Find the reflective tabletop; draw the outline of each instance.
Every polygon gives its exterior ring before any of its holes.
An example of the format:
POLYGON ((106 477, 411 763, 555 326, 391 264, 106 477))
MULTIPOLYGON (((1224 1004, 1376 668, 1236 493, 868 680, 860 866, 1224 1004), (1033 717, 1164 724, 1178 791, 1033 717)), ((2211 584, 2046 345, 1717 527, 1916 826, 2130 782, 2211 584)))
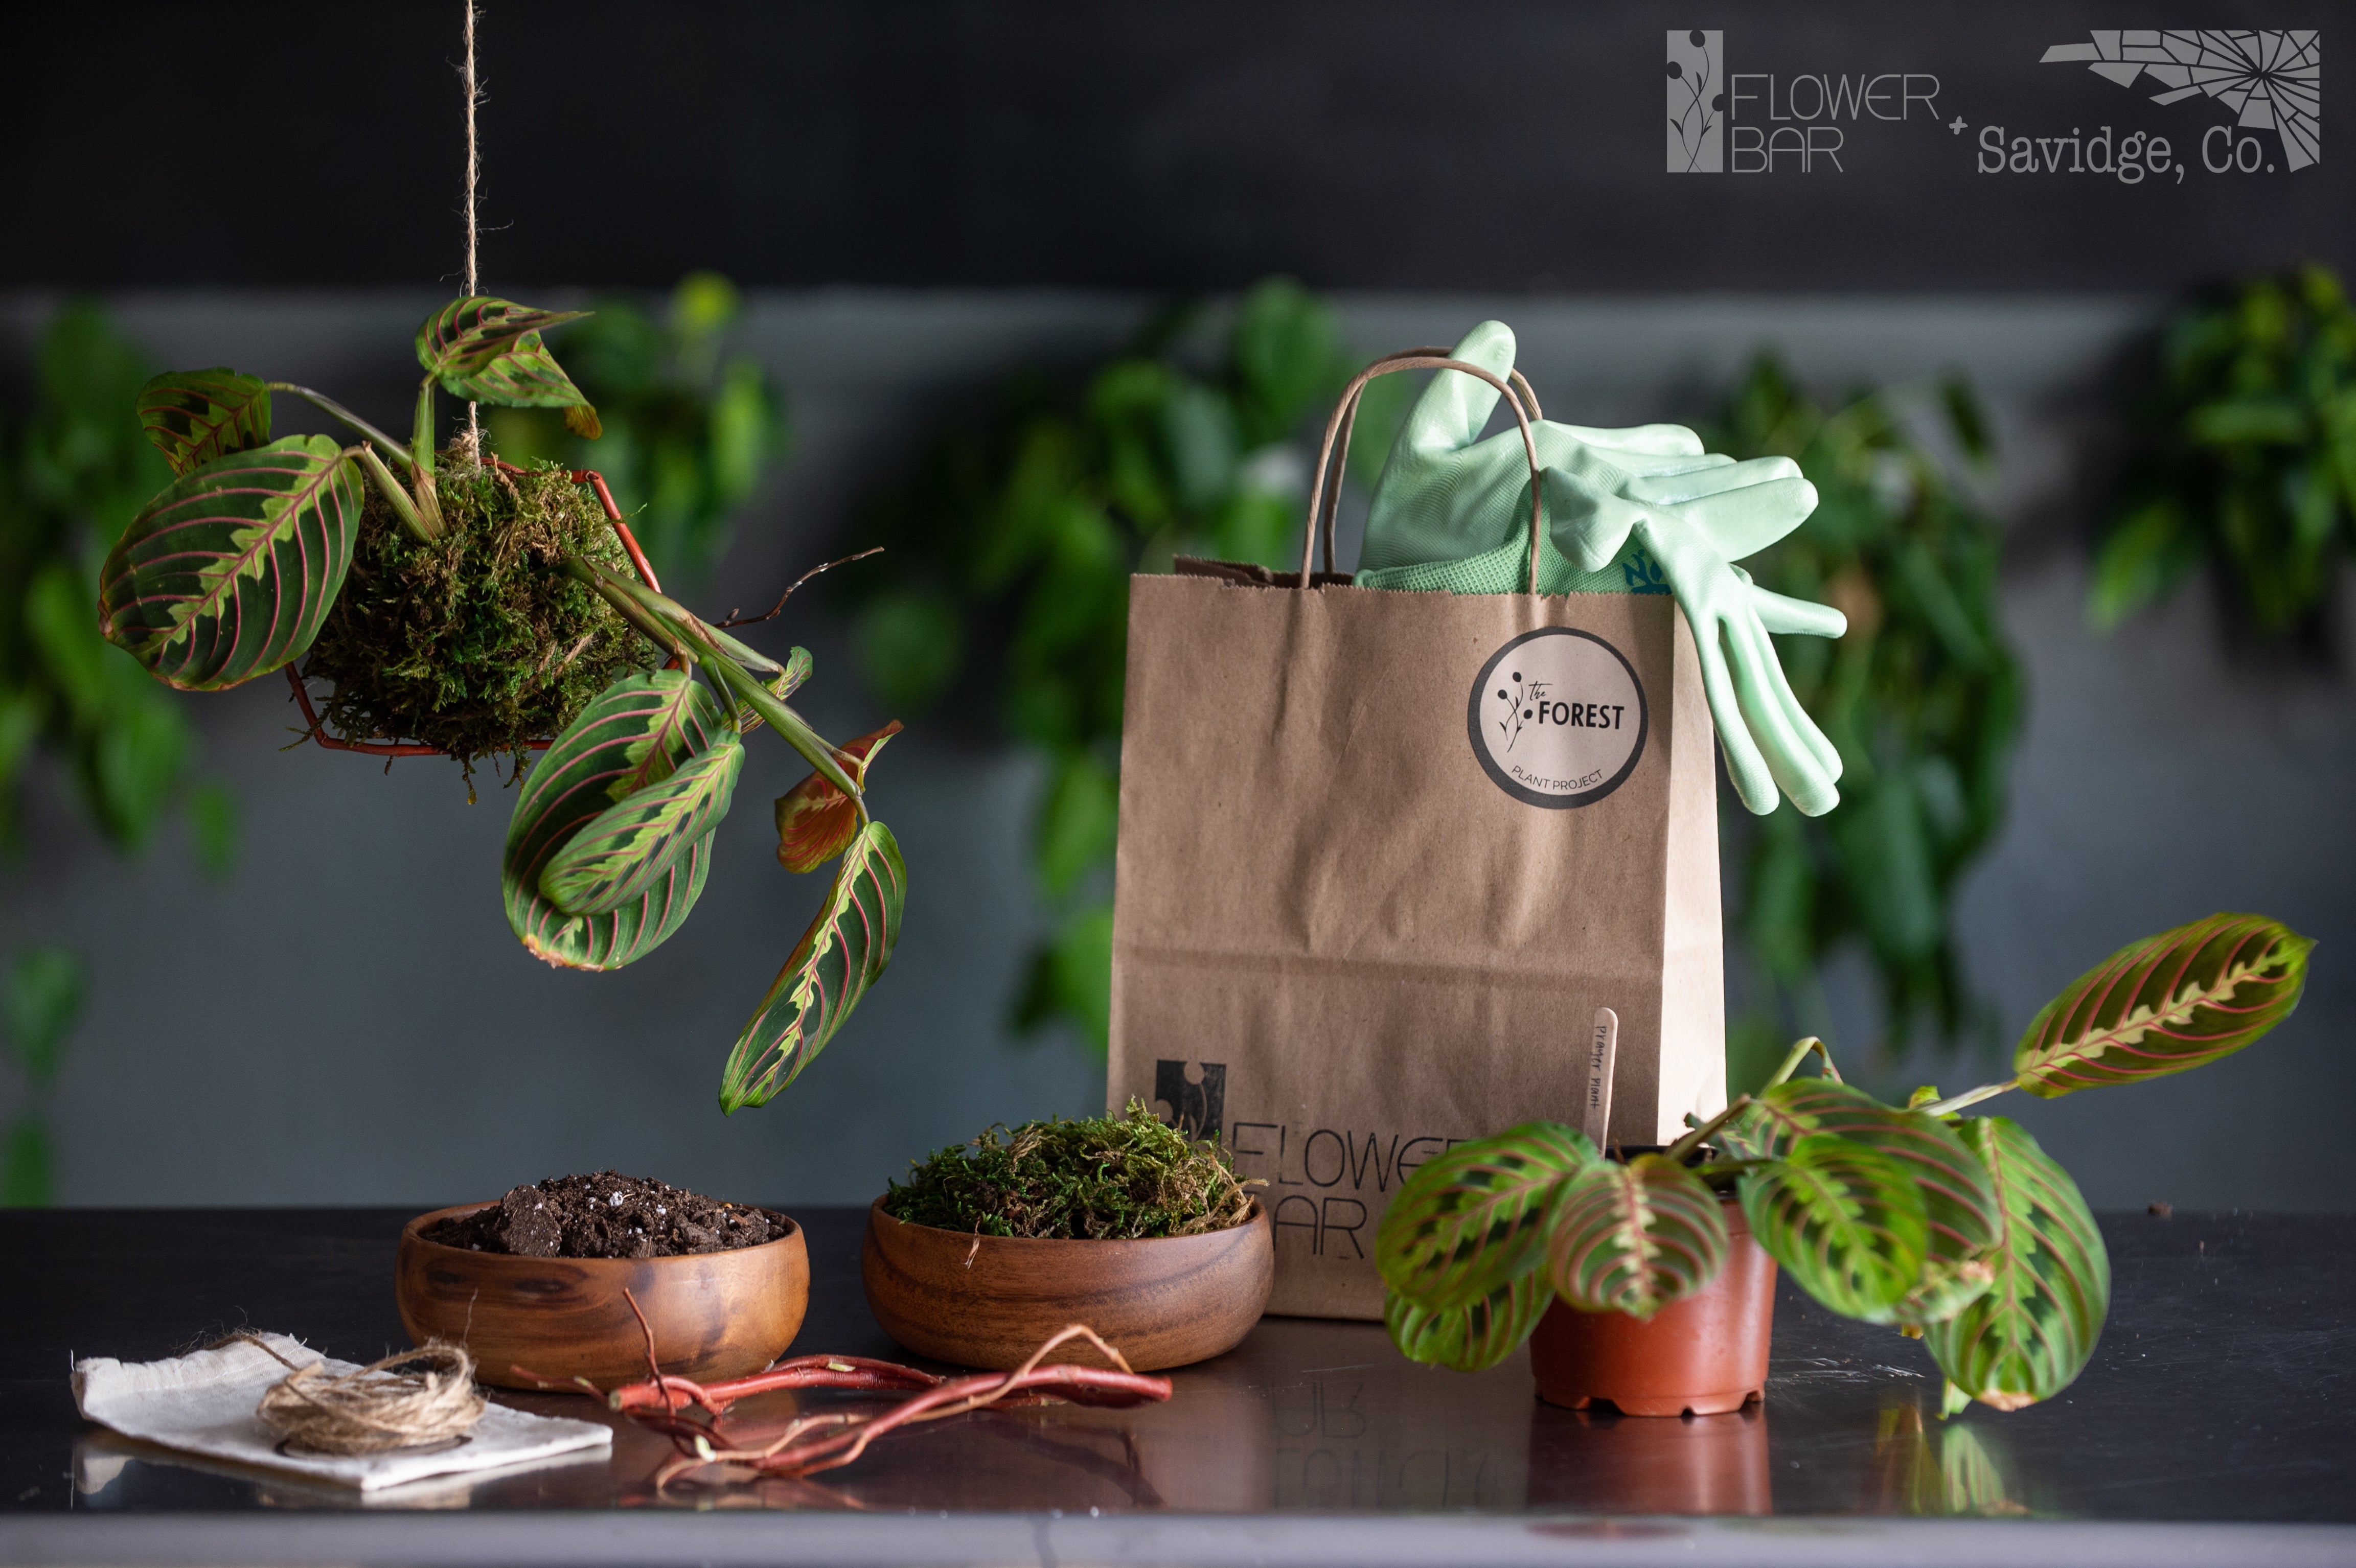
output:
MULTIPOLYGON (((331 1355, 364 1362, 406 1342, 391 1298, 391 1253, 405 1211, 150 1211, 0 1213, 11 1283, 0 1308, 0 1562, 836 1560, 1451 1561, 1486 1560, 1749 1561, 1888 1561, 1900 1520, 1975 1520, 1974 1527, 1906 1534, 1916 1561, 2196 1561, 2264 1542, 2268 1561, 2356 1563, 2356 1216, 2104 1216, 2115 1275, 2112 1317, 2092 1365, 2062 1397, 2009 1416, 1979 1407, 1943 1423, 1938 1373, 1918 1343, 1833 1316, 1783 1285, 1767 1400, 1738 1414, 1665 1420, 1567 1411, 1537 1401, 1525 1357, 1471 1376, 1407 1363, 1376 1324, 1269 1317, 1229 1355, 1176 1372, 1169 1403, 1128 1412, 1052 1407, 976 1413, 886 1437, 853 1467, 804 1480, 653 1484, 670 1445, 576 1395, 498 1395, 522 1407, 615 1423, 611 1455, 482 1479, 452 1478, 362 1497, 178 1458, 81 1422, 66 1383, 73 1356, 158 1359, 243 1326, 293 1333, 331 1355)), ((809 1315, 793 1349, 909 1360, 869 1316, 857 1276, 862 1210, 787 1208, 807 1228, 813 1277, 809 1315)), ((804 1392, 745 1401, 731 1416, 758 1425, 846 1395, 804 1392)))

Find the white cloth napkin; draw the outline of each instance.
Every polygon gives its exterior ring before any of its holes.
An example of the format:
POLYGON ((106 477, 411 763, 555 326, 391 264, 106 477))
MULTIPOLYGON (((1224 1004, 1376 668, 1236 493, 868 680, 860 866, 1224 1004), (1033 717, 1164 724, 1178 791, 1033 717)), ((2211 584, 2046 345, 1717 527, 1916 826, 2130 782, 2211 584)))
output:
MULTIPOLYGON (((164 1360, 127 1364, 109 1357, 75 1361, 71 1381, 81 1414, 123 1435, 185 1452, 372 1491, 434 1476, 540 1463, 582 1450, 611 1446, 612 1431, 602 1424, 537 1415, 491 1403, 468 1438, 452 1446, 350 1456, 280 1452, 281 1438, 254 1413, 264 1391, 287 1374, 289 1368, 253 1344, 240 1342, 164 1360)), ((324 1361, 327 1372, 340 1376, 359 1369, 352 1363, 328 1359, 284 1335, 262 1334, 274 1350, 296 1366, 324 1361)))

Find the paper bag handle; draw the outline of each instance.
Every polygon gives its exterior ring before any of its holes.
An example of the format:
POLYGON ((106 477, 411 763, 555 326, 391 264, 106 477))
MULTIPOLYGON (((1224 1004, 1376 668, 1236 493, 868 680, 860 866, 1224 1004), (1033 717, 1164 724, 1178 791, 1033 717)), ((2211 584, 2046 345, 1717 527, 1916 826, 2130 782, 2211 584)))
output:
POLYGON ((1376 378, 1400 371, 1426 368, 1455 370, 1471 375, 1494 387, 1514 413, 1522 436, 1531 475, 1532 507, 1528 592, 1538 592, 1539 545, 1543 528, 1542 485, 1530 421, 1544 418, 1534 390, 1518 369, 1509 370, 1510 385, 1483 367, 1451 357, 1446 347, 1419 347, 1398 351, 1376 360, 1349 382, 1330 416, 1320 452, 1304 532, 1300 583, 1305 587, 1310 583, 1313 549, 1322 538, 1323 568, 1330 574, 1334 569, 1335 521, 1352 430, 1364 388, 1376 378))

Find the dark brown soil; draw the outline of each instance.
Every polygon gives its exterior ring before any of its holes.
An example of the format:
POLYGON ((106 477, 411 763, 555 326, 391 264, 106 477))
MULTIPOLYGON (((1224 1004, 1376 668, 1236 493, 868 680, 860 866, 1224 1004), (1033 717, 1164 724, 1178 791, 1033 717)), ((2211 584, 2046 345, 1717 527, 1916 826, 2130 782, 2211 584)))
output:
POLYGON ((497 1204, 469 1215, 444 1220, 421 1232, 427 1241, 472 1250, 536 1257, 641 1258, 710 1253, 760 1244, 783 1232, 782 1227, 758 1208, 725 1203, 662 1183, 605 1170, 588 1175, 573 1175, 514 1188, 497 1204))

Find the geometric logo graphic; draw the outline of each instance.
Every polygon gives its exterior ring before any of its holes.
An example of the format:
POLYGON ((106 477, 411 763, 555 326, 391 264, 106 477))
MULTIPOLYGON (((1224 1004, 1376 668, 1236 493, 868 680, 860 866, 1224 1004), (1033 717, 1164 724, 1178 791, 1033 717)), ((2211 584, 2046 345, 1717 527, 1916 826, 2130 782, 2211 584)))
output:
POLYGON ((1467 722, 1473 756, 1498 788, 1525 804, 1556 809, 1584 806, 1610 795, 1628 776, 1644 751, 1648 721, 1646 699, 1631 664, 1615 647, 1594 635, 1571 628, 1548 627, 1522 634, 1497 649, 1476 676, 1469 695, 1467 722))
POLYGON ((2320 161, 2320 38, 2317 30, 2091 30, 2091 42, 2051 46, 2040 63, 2086 62, 2092 71, 2125 88, 2145 81, 2161 88, 2151 100, 2164 106, 2205 94, 2233 110, 2241 129, 2271 129, 2278 133, 2288 169, 2297 170, 2320 161))
POLYGON ((1187 1075, 1188 1063, 1183 1061, 1157 1060, 1155 1066, 1154 1099, 1171 1106, 1170 1124, 1189 1139, 1199 1141, 1219 1138, 1223 1128, 1226 1063, 1194 1062, 1200 1071, 1200 1080, 1190 1080, 1187 1075))
POLYGON ((1668 112, 1666 165, 1669 173, 1722 173, 1725 100, 1721 31, 1694 29, 1667 31, 1666 82, 1668 112))

